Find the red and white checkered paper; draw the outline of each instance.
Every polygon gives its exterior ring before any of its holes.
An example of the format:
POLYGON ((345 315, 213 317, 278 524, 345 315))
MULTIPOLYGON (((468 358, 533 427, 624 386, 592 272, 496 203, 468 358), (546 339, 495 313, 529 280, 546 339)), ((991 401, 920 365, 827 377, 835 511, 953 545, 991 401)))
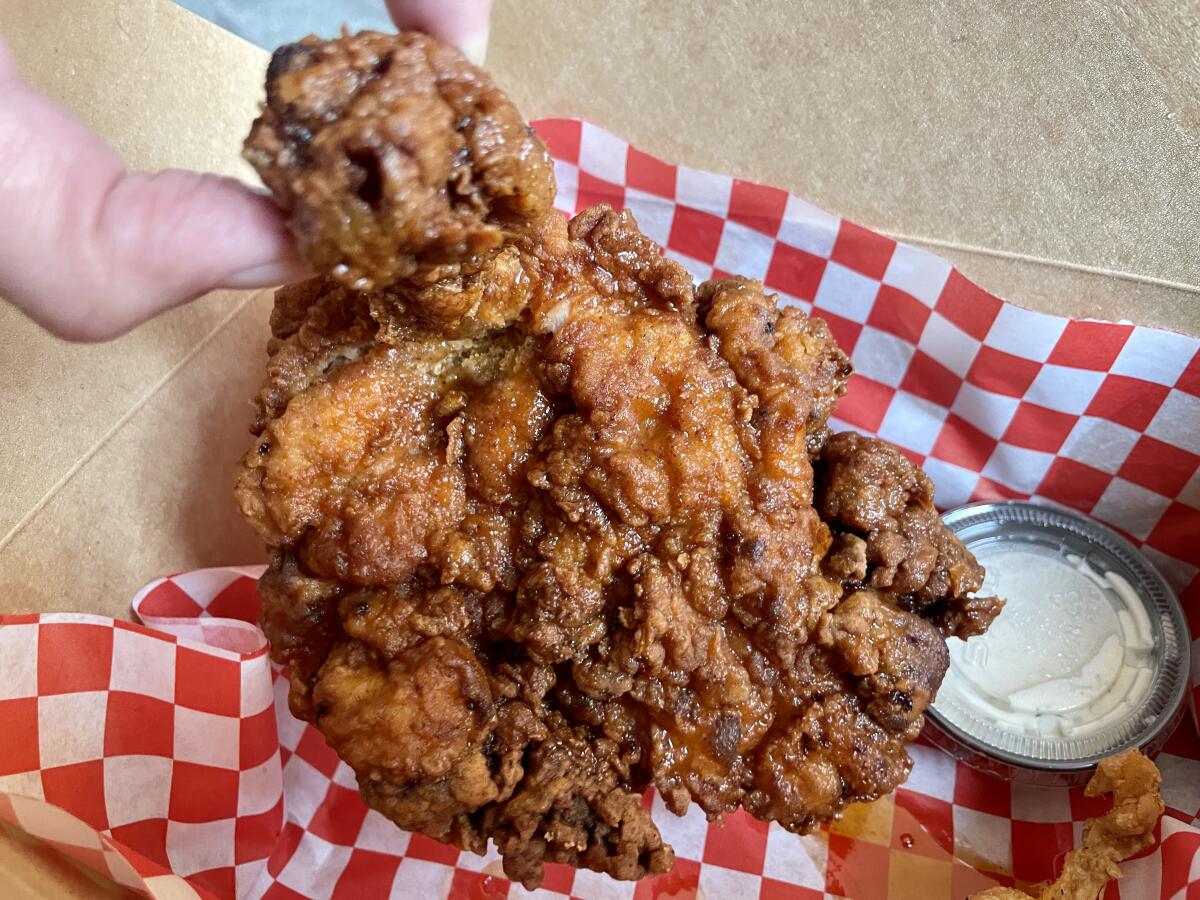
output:
MULTIPOLYGON (((479 857, 397 829, 361 804, 353 776, 314 729, 292 719, 257 627, 256 569, 202 570, 155 581, 133 601, 144 627, 90 615, 0 616, 0 815, 116 880, 153 896, 271 897, 636 898, 959 898, 991 884, 1029 884, 1052 876, 1085 820, 1108 806, 1075 790, 1016 787, 974 772, 929 745, 915 745, 913 776, 888 799, 852 807, 843 820, 804 838, 738 813, 712 825, 695 808, 683 819, 668 814, 651 791, 646 799, 678 859, 672 873, 633 885, 552 864, 541 889, 531 894, 504 879, 495 853, 479 857)), ((1200 340, 1175 333, 1123 324, 1070 320, 1002 303, 933 255, 824 212, 783 191, 659 161, 597 127, 573 119, 535 123, 556 159, 560 208, 569 213, 597 202, 631 207, 644 230, 700 279, 733 272, 760 278, 784 299, 826 319, 857 368, 833 424, 882 436, 900 446, 934 478, 941 507, 987 498, 1032 498, 1089 512, 1138 544, 1180 594, 1191 622, 1195 658, 1200 627, 1200 340)), ((1159 758, 1167 806, 1158 847, 1125 865, 1126 876, 1107 896, 1148 900, 1200 897, 1200 744, 1189 716, 1159 758)))

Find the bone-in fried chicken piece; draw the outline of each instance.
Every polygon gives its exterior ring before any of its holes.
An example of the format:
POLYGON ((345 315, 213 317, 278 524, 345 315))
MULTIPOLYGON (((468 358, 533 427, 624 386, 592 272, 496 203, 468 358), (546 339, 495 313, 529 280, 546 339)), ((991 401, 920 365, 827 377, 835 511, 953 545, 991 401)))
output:
POLYGON ((553 169, 544 147, 486 73, 465 61, 457 51, 415 31, 395 36, 368 32, 324 42, 311 37, 276 50, 267 72, 267 99, 246 143, 245 155, 288 213, 303 254, 316 269, 358 290, 383 289, 402 279, 427 284, 455 276, 501 246, 508 230, 549 211, 554 197, 553 169))
MULTIPOLYGON (((901 454, 848 435, 829 437, 826 422, 851 370, 824 323, 766 293, 758 281, 731 277, 699 286, 639 230, 631 214, 595 206, 568 223, 554 213, 503 219, 504 243, 485 252, 410 240, 446 228, 440 199, 354 222, 362 244, 333 241, 349 267, 373 268, 376 251, 406 260, 368 293, 322 277, 279 292, 254 445, 239 474, 237 496, 245 515, 272 548, 272 564, 262 581, 263 621, 275 658, 289 665, 292 710, 315 724, 356 772, 366 801, 400 825, 481 853, 494 838, 510 876, 533 888, 550 860, 635 879, 667 870, 673 860, 640 797, 651 784, 677 815, 695 801, 713 818, 738 807, 803 832, 897 786, 911 768, 905 747, 917 734, 947 666, 946 635, 984 627, 989 607, 967 598, 982 572, 935 516, 928 482, 901 454)), ((429 99, 423 80, 388 74, 416 46, 428 60, 451 53, 422 39, 368 37, 313 44, 272 67, 277 95, 291 71, 303 76, 303 109, 268 102, 271 133, 283 134, 312 110, 330 111, 323 128, 347 145, 379 139, 377 116, 404 118, 429 99)), ((305 190, 320 220, 354 209, 356 185, 334 179, 330 198, 305 190)), ((280 155, 272 164, 280 182, 310 184, 331 162, 280 155)), ((459 184, 485 184, 490 159, 466 145, 459 184)), ((494 189, 480 227, 500 222, 494 189)))

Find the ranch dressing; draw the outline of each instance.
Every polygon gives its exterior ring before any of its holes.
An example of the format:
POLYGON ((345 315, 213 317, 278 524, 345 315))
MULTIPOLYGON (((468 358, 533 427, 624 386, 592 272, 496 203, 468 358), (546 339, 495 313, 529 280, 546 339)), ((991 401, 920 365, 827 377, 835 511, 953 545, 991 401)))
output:
POLYGON ((1150 754, 1161 748, 1183 713, 1188 690, 1189 635, 1182 609, 1165 580, 1135 546, 1101 524, 1072 510, 1019 501, 982 502, 946 512, 944 522, 988 570, 980 595, 997 595, 1007 603, 985 635, 948 641, 951 665, 928 713, 928 738, 969 766, 1025 784, 1076 786, 1085 784, 1096 761, 1125 747, 1137 746, 1150 754))
POLYGON ((950 642, 951 665, 938 697, 952 697, 977 714, 1004 729, 1047 738, 1080 737, 1100 730, 1130 714, 1144 699, 1151 683, 1153 638, 1146 607, 1126 579, 1112 571, 1102 575, 1080 556, 1043 546, 995 542, 976 548, 976 556, 988 571, 981 593, 998 595, 1007 601, 1005 608, 983 637, 950 642))

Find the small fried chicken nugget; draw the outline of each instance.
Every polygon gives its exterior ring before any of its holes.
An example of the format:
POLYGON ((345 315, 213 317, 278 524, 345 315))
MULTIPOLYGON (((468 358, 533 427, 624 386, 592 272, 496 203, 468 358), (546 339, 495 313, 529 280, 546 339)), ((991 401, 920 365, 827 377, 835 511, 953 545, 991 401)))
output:
MULTIPOLYGON (((1087 820, 1084 825, 1082 846, 1067 853, 1059 879, 1041 889, 1035 896, 1041 900, 1096 900, 1103 895, 1110 880, 1121 878, 1123 873, 1117 863, 1146 849, 1155 842, 1154 830, 1165 809, 1159 790, 1161 777, 1157 767, 1137 749, 1131 749, 1102 760, 1085 790, 1087 797, 1113 794, 1113 806, 1105 815, 1087 820)), ((1008 887, 994 887, 971 896, 970 900, 1027 900, 1031 895, 1008 887)))

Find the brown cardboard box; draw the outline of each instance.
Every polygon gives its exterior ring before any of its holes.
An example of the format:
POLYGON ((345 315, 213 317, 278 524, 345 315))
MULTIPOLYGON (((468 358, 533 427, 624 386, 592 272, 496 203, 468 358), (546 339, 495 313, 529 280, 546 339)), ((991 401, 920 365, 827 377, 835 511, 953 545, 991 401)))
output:
POLYGON ((499 6, 487 65, 527 114, 584 117, 669 160, 787 188, 819 206, 943 255, 984 286, 1005 299, 1065 315, 1135 321, 1195 333, 1200 322, 1200 6, 1163 0, 1067 0, 1050 4, 781 0, 556 2, 552 0, 515 0, 499 6))
MULTIPOLYGON (((1013 301, 1052 311, 1200 331, 1200 151, 1200 12, 1176 10, 1169 1, 1088 0, 1017 8, 1013 5, 750 2, 664 4, 647 0, 576 4, 552 0, 500 0, 488 63, 528 116, 582 115, 668 159, 787 187, 819 205, 944 254, 986 287, 1013 301)), ((0 611, 82 610, 125 617, 133 590, 166 571, 260 560, 262 549, 235 511, 230 494, 231 468, 246 446, 249 398, 260 380, 269 293, 211 295, 107 345, 70 346, 48 336, 0 303, 0 420, 6 425, 0 467, 0 611)), ((259 95, 266 54, 163 0, 0 1, 0 28, 27 80, 56 98, 119 148, 133 168, 187 167, 250 177, 238 153, 259 95)), ((12 884, 46 884, 40 895, 95 895, 91 886, 0 835, 0 870, 12 884)))

